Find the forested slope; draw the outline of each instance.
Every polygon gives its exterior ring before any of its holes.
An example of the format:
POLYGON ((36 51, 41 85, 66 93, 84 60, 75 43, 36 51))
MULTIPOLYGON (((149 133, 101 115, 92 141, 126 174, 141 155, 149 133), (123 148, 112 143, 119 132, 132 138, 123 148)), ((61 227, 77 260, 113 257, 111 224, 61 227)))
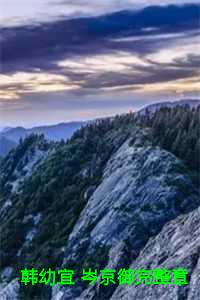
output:
MULTIPOLYGON (((199 206, 200 138, 199 134, 200 124, 200 108, 191 108, 187 106, 178 106, 174 108, 162 108, 153 114, 137 115, 133 113, 96 121, 78 130, 68 142, 49 143, 41 136, 33 135, 27 138, 1 162, 0 172, 1 202, 1 237, 1 267, 4 273, 8 266, 12 271, 7 282, 19 276, 19 270, 25 268, 58 268, 64 266, 70 266, 79 270, 84 266, 101 268, 112 265, 114 253, 127 253, 128 260, 121 259, 124 255, 117 257, 115 267, 128 266, 134 261, 151 237, 159 233, 168 221, 175 219, 182 214, 186 214, 194 210, 199 206)), ((106 290, 95 286, 89 290, 77 280, 77 285, 69 291, 53 289, 41 286, 35 287, 19 287, 14 280, 15 290, 19 289, 17 293, 21 299, 58 299, 56 295, 62 295, 60 299, 73 299, 77 297, 91 299, 109 299, 115 291, 116 287, 106 290)), ((1 284, 6 287, 6 281, 1 284)))

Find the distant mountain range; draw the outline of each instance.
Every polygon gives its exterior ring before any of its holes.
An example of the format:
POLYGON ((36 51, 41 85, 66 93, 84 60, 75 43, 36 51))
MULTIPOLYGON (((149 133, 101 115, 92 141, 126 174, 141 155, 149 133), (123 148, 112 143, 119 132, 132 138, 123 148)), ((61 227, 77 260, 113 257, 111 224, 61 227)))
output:
POLYGON ((34 133, 35 134, 44 134, 45 138, 49 140, 55 141, 59 141, 63 139, 65 140, 70 138, 76 130, 78 130, 83 124, 84 126, 84 122, 71 122, 69 123, 61 123, 56 125, 46 126, 35 127, 28 129, 22 127, 18 127, 14 128, 8 127, 4 128, 0 133, 0 156, 5 156, 12 148, 16 146, 20 139, 21 138, 23 139, 29 135, 34 133))
POLYGON ((38 134, 44 134, 45 138, 51 140, 55 141, 59 141, 62 139, 66 139, 70 138, 72 134, 84 124, 84 122, 72 122, 68 123, 61 123, 56 125, 44 126, 35 127, 28 129, 21 127, 12 128, 8 127, 4 128, 0 134, 2 136, 6 137, 6 138, 15 142, 18 142, 20 138, 24 138, 29 135, 33 133, 38 134))
MULTIPOLYGON (((28 129, 21 127, 16 127, 14 128, 10 127, 6 127, 0 131, 0 156, 5 157, 12 148, 16 146, 21 138, 23 139, 32 133, 37 134, 43 134, 47 140, 57 141, 69 139, 73 134, 77 130, 81 128, 86 122, 79 121, 81 122, 77 122, 61 123, 56 125, 44 126, 35 127, 28 129)), ((141 115, 148 113, 154 113, 162 107, 174 107, 178 105, 185 106, 183 105, 188 105, 192 108, 200 105, 200 100, 193 100, 189 99, 187 100, 183 100, 171 102, 162 102, 149 105, 135 113, 141 115)))

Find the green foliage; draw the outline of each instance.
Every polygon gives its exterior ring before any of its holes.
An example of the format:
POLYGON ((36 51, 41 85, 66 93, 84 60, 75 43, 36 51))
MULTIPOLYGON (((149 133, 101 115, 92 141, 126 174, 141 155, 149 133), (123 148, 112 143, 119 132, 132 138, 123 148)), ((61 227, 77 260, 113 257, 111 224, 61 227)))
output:
MULTIPOLYGON (((103 170, 108 160, 127 138, 131 139, 132 146, 138 138, 138 132, 142 131, 139 146, 157 145, 171 152, 184 161, 191 170, 192 174, 200 171, 200 116, 199 118, 200 108, 191 110, 187 107, 178 107, 174 108, 163 108, 152 115, 136 116, 132 113, 109 119, 98 120, 89 124, 77 131, 69 141, 50 144, 45 141, 44 137, 32 135, 19 143, 18 147, 10 152, 6 158, 1 161, 0 174, 0 204, 10 197, 13 204, 2 223, 1 230, 1 259, 2 267, 10 265, 16 270, 34 267, 39 269, 51 267, 56 268, 61 266, 63 258, 63 247, 67 246, 68 237, 77 221, 88 200, 85 193, 89 187, 99 185, 102 179, 103 170), (25 180, 18 194, 11 193, 10 181, 14 180, 15 170, 21 171, 26 161, 22 159, 28 150, 33 153, 36 145, 42 150, 50 150, 49 155, 37 168, 30 177, 25 180), (31 224, 24 223, 24 218, 29 215, 34 216, 39 213, 43 216, 37 226, 37 233, 26 246, 26 234, 31 228, 31 224)), ((84 257, 83 262, 79 262, 79 267, 98 267, 98 259, 102 257, 101 266, 106 262, 109 249, 100 249, 96 257, 84 257)), ((26 287, 22 292, 24 299, 35 299, 42 296, 45 291, 39 288, 35 291, 26 287)), ((158 209, 162 208, 162 203, 158 204, 158 209)), ((148 204, 142 208, 148 210, 148 204)), ((17 270, 15 275, 19 276, 17 270)))
POLYGON ((173 153, 187 164, 190 169, 200 172, 200 107, 191 109, 186 105, 184 106, 178 106, 174 108, 170 108, 164 107, 159 110, 151 117, 148 115, 142 117, 138 117, 137 121, 141 126, 146 127, 150 127, 152 130, 153 139, 154 143, 167 150, 173 153))
MULTIPOLYGON (((120 118, 113 122, 108 119, 92 123, 76 132, 70 141, 55 144, 54 149, 43 162, 34 172, 31 177, 25 180, 21 188, 21 194, 10 194, 11 200, 16 202, 8 212, 1 228, 2 254, 8 253, 5 259, 4 266, 7 265, 13 266, 16 271, 26 267, 29 268, 33 266, 39 268, 57 267, 61 266, 63 255, 62 247, 67 245, 68 237, 87 201, 84 195, 86 191, 89 187, 100 183, 103 169, 111 154, 117 150, 127 137, 128 131, 124 125, 124 131, 121 131, 120 118), (23 220, 26 215, 34 215, 41 213, 42 217, 37 227, 37 233, 33 240, 26 245, 26 235, 30 228, 26 227, 23 220)), ((21 142, 15 151, 6 158, 2 170, 4 175, 1 183, 4 191, 6 189, 6 185, 16 168, 23 168, 17 162, 24 157, 26 150, 43 140, 38 137, 32 136, 21 142)), ((27 288, 24 292, 27 296, 32 293, 27 288)))

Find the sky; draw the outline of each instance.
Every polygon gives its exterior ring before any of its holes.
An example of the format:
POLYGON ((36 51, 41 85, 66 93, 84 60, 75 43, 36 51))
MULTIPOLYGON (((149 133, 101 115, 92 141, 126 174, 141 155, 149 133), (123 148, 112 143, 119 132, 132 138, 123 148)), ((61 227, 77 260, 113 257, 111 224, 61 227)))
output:
POLYGON ((189 98, 200 99, 200 1, 190 1, 168 0, 162 1, 128 0, 68 0, 1 0, 0 9, 0 48, 1 52, 0 79, 0 127, 9 126, 22 126, 29 127, 46 124, 52 124, 77 120, 85 120, 108 116, 135 110, 149 103, 189 98))

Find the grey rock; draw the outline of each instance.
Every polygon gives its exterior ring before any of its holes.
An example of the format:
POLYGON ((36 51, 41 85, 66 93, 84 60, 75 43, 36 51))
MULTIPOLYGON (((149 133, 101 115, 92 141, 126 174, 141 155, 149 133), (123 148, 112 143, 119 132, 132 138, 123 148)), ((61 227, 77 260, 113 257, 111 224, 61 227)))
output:
POLYGON ((18 300, 19 298, 19 292, 20 286, 17 280, 18 279, 14 279, 8 284, 1 284, 0 287, 0 299, 3 300, 18 300))
POLYGON ((96 186, 91 186, 85 191, 84 195, 84 198, 85 200, 89 199, 95 190, 96 188, 96 186))
MULTIPOLYGON (((86 207, 83 211, 70 236, 64 259, 63 266, 67 265, 70 262, 79 262, 80 264, 86 259, 96 255, 96 249, 107 249, 109 261, 105 264, 106 268, 112 266, 113 268, 124 267, 129 264, 136 258, 151 236, 153 236, 161 231, 162 227, 169 221, 175 218, 182 213, 186 213, 198 207, 199 203, 199 197, 198 192, 193 185, 189 176, 181 161, 168 152, 157 147, 142 147, 130 146, 127 140, 108 162, 103 175, 102 183, 99 185, 90 198, 86 207), (118 247, 122 247, 123 243, 125 245, 123 249, 118 252, 117 259, 113 254, 118 247), (123 261, 124 255, 119 254, 126 250, 127 261, 123 261)), ((109 299, 114 291, 105 291, 98 283, 78 296, 76 291, 73 295, 73 287, 66 290, 66 292, 62 289, 63 295, 61 299, 70 299, 66 294, 70 294, 73 299, 109 299)), ((55 295, 52 299, 56 300, 55 295)))
POLYGON ((119 286, 116 290, 111 299, 116 300, 120 299, 127 300, 135 299, 162 300, 182 299, 195 300, 200 300, 200 292, 198 288, 200 285, 200 208, 187 215, 181 216, 165 225, 162 231, 155 237, 151 238, 136 260, 130 265, 130 268, 135 270, 143 268, 145 269, 168 268, 166 269, 184 268, 188 270, 189 274, 189 284, 185 286, 165 285, 167 286, 159 285, 145 285, 119 286))
POLYGON ((13 268, 11 267, 6 267, 6 269, 5 267, 1 273, 1 277, 2 281, 4 281, 9 282, 12 276, 13 272, 13 268))
MULTIPOLYGON (((188 294, 188 300, 191 300, 200 299, 200 288, 199 290, 200 284, 200 257, 196 266, 193 270, 190 282, 190 288, 188 294)), ((199 251, 200 253, 200 248, 199 251)))

